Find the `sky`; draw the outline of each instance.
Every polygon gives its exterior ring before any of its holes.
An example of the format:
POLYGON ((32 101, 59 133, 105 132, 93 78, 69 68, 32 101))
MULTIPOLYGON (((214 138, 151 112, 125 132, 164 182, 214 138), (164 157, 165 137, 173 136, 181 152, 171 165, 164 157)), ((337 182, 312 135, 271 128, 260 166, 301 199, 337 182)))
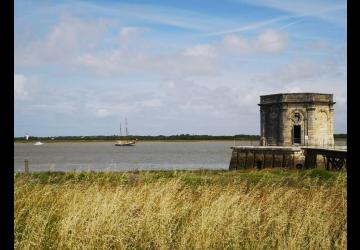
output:
POLYGON ((204 134, 215 135, 260 134, 259 95, 296 92, 334 93, 335 108, 334 133, 347 133, 347 6, 346 1, 330 0, 253 0, 133 1, 30 1, 16 0, 14 19, 14 136, 18 137, 27 134, 34 136, 99 135, 110 135, 119 134, 119 124, 127 119, 129 134, 138 135, 204 134))

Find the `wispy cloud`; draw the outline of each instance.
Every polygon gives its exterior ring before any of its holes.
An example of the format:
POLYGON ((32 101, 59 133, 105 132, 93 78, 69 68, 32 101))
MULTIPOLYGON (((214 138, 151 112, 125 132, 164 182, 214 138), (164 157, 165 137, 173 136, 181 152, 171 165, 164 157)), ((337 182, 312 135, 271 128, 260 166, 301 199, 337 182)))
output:
POLYGON ((109 6, 97 4, 81 1, 82 2, 71 3, 74 9, 85 9, 99 13, 106 13, 107 16, 111 15, 113 17, 124 18, 147 21, 156 24, 160 24, 185 29, 196 31, 208 31, 215 27, 219 27, 232 23, 225 19, 206 15, 193 11, 186 10, 178 8, 161 6, 162 5, 138 4, 132 4, 120 3, 109 6))
POLYGON ((281 16, 283 17, 279 17, 270 19, 264 21, 260 21, 245 25, 236 28, 223 30, 222 31, 207 33, 199 35, 201 36, 217 36, 224 35, 228 34, 241 32, 245 31, 254 30, 265 27, 271 24, 277 23, 283 21, 293 18, 295 16, 281 16))
POLYGON ((292 22, 286 24, 280 27, 279 30, 283 30, 296 24, 301 22, 305 21, 305 18, 303 17, 300 18, 292 22))
POLYGON ((310 16, 315 17, 321 19, 325 21, 335 22, 339 22, 343 23, 346 22, 345 16, 346 14, 347 5, 346 1, 342 0, 325 1, 317 0, 305 0, 297 1, 279 0, 275 1, 271 0, 235 0, 235 2, 244 3, 251 5, 270 8, 293 14, 297 16, 310 16))
POLYGON ((257 0, 239 0, 239 2, 245 2, 248 4, 257 6, 268 7, 284 11, 289 14, 281 16, 260 21, 256 21, 249 24, 243 25, 239 27, 201 34, 200 36, 219 36, 228 34, 237 33, 248 31, 255 30, 279 23, 283 23, 287 21, 291 22, 286 23, 279 28, 280 31, 298 23, 305 21, 305 17, 316 17, 327 21, 344 23, 345 19, 346 9, 346 3, 332 4, 315 1, 298 1, 279 1, 257 0), (335 16, 334 13, 339 13, 335 16), (295 19, 295 21, 291 21, 291 20, 295 19))

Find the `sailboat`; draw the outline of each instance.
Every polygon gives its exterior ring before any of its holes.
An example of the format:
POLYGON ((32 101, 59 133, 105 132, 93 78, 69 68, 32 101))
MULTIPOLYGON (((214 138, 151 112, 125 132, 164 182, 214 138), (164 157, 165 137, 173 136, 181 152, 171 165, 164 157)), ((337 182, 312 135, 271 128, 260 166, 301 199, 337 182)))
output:
MULTIPOLYGON (((132 140, 126 139, 124 140, 118 140, 116 144, 115 142, 115 146, 131 146, 135 145, 135 144, 137 140, 138 139, 132 140)), ((125 120, 126 137, 128 137, 128 131, 127 124, 127 120, 125 120)), ((122 137, 121 124, 120 122, 120 137, 122 137)))

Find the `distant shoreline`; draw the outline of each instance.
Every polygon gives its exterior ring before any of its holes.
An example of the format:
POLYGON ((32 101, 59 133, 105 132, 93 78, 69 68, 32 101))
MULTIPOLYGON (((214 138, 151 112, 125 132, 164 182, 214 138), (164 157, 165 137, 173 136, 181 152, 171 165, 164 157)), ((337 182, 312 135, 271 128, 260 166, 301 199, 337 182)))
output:
MULTIPOLYGON (((40 141, 44 143, 90 143, 99 142, 103 143, 107 142, 110 143, 114 143, 117 141, 115 140, 33 140, 29 141, 23 140, 14 140, 14 143, 21 144, 23 143, 28 144, 32 144, 38 142, 36 141, 40 141)), ((152 142, 152 143, 157 142, 161 143, 172 142, 232 142, 235 140, 233 139, 193 139, 191 140, 138 140, 137 143, 152 142)), ((235 142, 242 141, 247 141, 256 142, 259 140, 257 139, 236 139, 235 142)), ((346 138, 335 138, 335 140, 339 141, 339 140, 343 141, 348 139, 346 138)))
MULTIPOLYGON (((34 143, 39 141, 47 143, 74 142, 80 143, 95 142, 115 142, 119 140, 132 140, 137 139, 139 143, 142 142, 201 142, 206 141, 210 142, 225 141, 260 141, 260 135, 248 135, 240 134, 232 136, 224 136, 196 135, 183 134, 179 135, 175 135, 165 136, 161 135, 155 136, 149 136, 131 135, 127 137, 123 136, 122 137, 116 136, 69 136, 47 137, 40 137, 32 136, 27 140, 23 137, 14 137, 14 143, 34 143)), ((347 134, 334 134, 334 140, 347 140, 347 134)))
MULTIPOLYGON (((34 143, 38 141, 40 141, 46 143, 72 143, 70 142, 77 143, 82 143, 101 142, 105 142, 114 143, 117 141, 115 140, 33 140, 29 141, 23 140, 15 140, 14 143, 34 143)), ((234 139, 209 139, 199 140, 201 139, 195 140, 196 139, 192 140, 138 140, 137 143, 150 142, 207 142, 218 142, 225 141, 227 142, 234 141, 234 139)), ((258 141, 258 139, 236 139, 236 141, 258 141)))

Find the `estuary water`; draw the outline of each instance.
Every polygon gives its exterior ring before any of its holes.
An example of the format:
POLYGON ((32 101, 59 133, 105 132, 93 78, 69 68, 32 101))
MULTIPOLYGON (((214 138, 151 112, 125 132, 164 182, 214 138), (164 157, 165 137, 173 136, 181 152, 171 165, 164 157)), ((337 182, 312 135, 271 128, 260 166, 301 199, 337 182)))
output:
MULTIPOLYGON (((135 146, 123 147, 113 146, 114 142, 49 143, 45 143, 40 146, 36 146, 31 143, 14 143, 14 171, 24 171, 24 159, 28 160, 29 166, 31 172, 45 171, 116 171, 142 170, 174 170, 217 169, 228 169, 231 155, 231 151, 230 147, 235 145, 233 141, 201 141, 199 142, 138 142, 135 146)), ((236 146, 245 145, 257 145, 258 141, 235 141, 236 146)), ((346 141, 337 141, 336 145, 346 145, 346 141)))

